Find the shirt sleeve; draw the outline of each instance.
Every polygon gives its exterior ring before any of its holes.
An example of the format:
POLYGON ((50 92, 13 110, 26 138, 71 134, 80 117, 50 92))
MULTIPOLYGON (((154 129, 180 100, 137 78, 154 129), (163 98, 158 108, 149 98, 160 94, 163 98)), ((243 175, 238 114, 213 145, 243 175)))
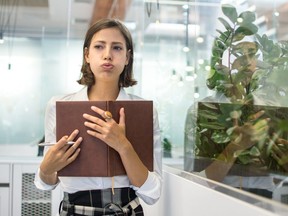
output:
MULTIPOLYGON (((48 142, 54 142, 56 141, 55 132, 55 99, 53 98, 48 102, 45 115, 45 141, 48 142)), ((49 185, 42 181, 39 174, 40 170, 40 168, 38 168, 35 174, 34 183, 37 188, 43 190, 53 190, 58 184, 58 183, 54 185, 49 185)), ((46 147, 45 145, 44 152, 44 156, 47 151, 49 147, 46 147)))
POLYGON ((149 171, 148 176, 145 182, 140 188, 133 186, 133 188, 136 192, 137 196, 138 196, 147 204, 151 205, 157 202, 159 199, 161 195, 162 185, 162 152, 161 141, 161 137, 158 119, 158 115, 156 109, 154 109, 154 120, 153 118, 154 124, 154 157, 154 171, 152 172, 149 171))
POLYGON ((58 182, 57 184, 53 185, 49 185, 42 181, 39 174, 40 172, 40 168, 38 168, 35 174, 35 176, 34 183, 37 188, 43 190, 52 190, 56 188, 56 186, 60 183, 58 182))

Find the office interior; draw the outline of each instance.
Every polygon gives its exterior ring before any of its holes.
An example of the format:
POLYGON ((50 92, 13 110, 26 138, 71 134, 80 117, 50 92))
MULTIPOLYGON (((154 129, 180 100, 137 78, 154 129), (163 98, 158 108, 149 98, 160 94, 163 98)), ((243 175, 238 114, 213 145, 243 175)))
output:
MULTIPOLYGON (((288 110, 287 61, 288 42, 287 21, 288 3, 284 0, 62 0, 0 0, 0 173, 0 216, 57 215, 58 207, 62 194, 59 189, 52 191, 38 191, 33 184, 34 174, 42 158, 43 150, 37 145, 44 137, 44 120, 46 104, 52 96, 74 92, 82 88, 78 83, 82 61, 82 45, 86 32, 90 25, 101 18, 110 17, 122 20, 131 32, 134 42, 134 78, 138 81, 137 85, 126 90, 153 102, 158 112, 163 143, 163 191, 160 200, 153 206, 143 204, 146 215, 172 216, 181 215, 288 215, 288 151, 286 114, 288 110), (219 92, 231 96, 228 103, 255 107, 261 106, 268 110, 270 122, 276 122, 265 135, 266 142, 256 143, 231 155, 237 162, 234 171, 229 172, 220 180, 216 180, 222 169, 216 170, 216 178, 210 178, 206 168, 222 154, 214 149, 222 149, 229 143, 227 133, 235 131, 235 119, 241 119, 242 111, 226 113, 223 121, 231 123, 229 127, 210 123, 218 119, 213 114, 220 104, 227 104, 227 99, 214 99, 219 92), (234 19, 238 25, 249 16, 256 18, 246 22, 253 23, 253 30, 245 36, 246 43, 251 43, 248 49, 239 46, 239 52, 230 60, 231 50, 236 47, 214 42, 225 29, 227 23, 232 26, 233 9, 226 13, 222 9, 223 5, 234 7, 239 16, 234 19), (230 77, 242 79, 241 84, 227 83, 223 76, 227 75, 226 67, 230 69, 230 77), (248 91, 254 91, 253 105, 238 95, 248 91), (245 56, 241 62, 232 63, 241 55, 245 56), (219 56, 218 50, 225 50, 224 56, 219 56), (200 107, 204 109, 202 116, 198 115, 200 107), (213 78, 217 72, 220 77, 218 81, 213 78), (257 81, 244 87, 250 80, 257 81), (213 143, 214 152, 208 152, 213 143), (239 71, 243 72, 238 76, 232 76, 239 71), (266 48, 260 41, 266 40, 266 48), (253 33, 256 26, 258 37, 253 33), (240 91, 235 97, 235 88, 240 91), (207 149, 203 148, 204 142, 208 145, 207 149), (251 69, 251 65, 258 69, 251 69)), ((237 121, 237 125, 255 126, 262 118, 247 122, 237 121)), ((236 141, 243 138, 247 133, 237 133, 236 141)), ((222 158, 221 166, 226 167, 230 162, 222 158)))

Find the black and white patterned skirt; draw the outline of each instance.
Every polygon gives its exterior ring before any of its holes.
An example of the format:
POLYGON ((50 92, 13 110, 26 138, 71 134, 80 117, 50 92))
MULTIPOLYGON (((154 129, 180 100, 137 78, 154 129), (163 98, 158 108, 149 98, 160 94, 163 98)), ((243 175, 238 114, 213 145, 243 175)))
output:
POLYGON ((127 188, 114 188, 114 194, 112 193, 112 189, 95 190, 81 191, 74 193, 70 194, 65 192, 64 197, 61 203, 59 208, 59 212, 60 216, 81 216, 79 215, 92 216, 108 215, 115 216, 144 216, 143 209, 135 192, 132 188, 127 187, 127 188))

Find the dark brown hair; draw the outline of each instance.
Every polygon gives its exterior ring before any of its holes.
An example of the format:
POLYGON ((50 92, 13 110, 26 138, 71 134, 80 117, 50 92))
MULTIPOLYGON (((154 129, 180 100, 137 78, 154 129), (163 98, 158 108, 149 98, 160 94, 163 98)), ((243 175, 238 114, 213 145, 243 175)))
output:
POLYGON ((121 23, 121 21, 114 19, 101 19, 94 24, 90 27, 86 34, 85 39, 83 46, 83 57, 81 71, 81 76, 79 80, 77 82, 82 85, 86 85, 90 87, 95 83, 95 79, 90 67, 89 63, 86 62, 85 57, 85 48, 89 48, 92 39, 95 34, 101 30, 109 28, 116 28, 120 31, 124 38, 125 39, 127 51, 129 50, 130 54, 129 62, 128 63, 124 68, 120 76, 119 81, 119 87, 129 87, 137 84, 137 81, 133 79, 133 54, 134 56, 133 47, 133 41, 131 35, 129 31, 125 25, 121 23))

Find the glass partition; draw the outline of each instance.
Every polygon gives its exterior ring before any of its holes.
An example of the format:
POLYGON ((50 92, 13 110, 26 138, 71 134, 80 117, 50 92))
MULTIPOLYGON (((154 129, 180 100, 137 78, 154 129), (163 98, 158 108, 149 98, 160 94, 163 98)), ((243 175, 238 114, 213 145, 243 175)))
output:
POLYGON ((287 204, 287 154, 287 86, 283 80, 287 69, 287 33, 279 29, 285 26, 283 11, 286 1, 159 1, 159 5, 152 1, 146 1, 146 8, 151 8, 152 14, 146 13, 147 28, 144 36, 143 65, 143 86, 152 85, 149 89, 143 87, 143 95, 156 101, 160 117, 163 140, 164 160, 165 164, 221 182, 239 189, 287 204))
POLYGON ((123 20, 131 32, 134 40, 135 48, 134 75, 139 85, 127 90, 146 99, 152 99, 158 111, 163 143, 163 163, 186 172, 192 172, 243 190, 273 199, 282 203, 288 204, 287 173, 288 151, 286 146, 287 126, 286 120, 287 94, 286 76, 287 66, 287 44, 279 42, 287 39, 285 11, 287 3, 281 0, 274 1, 252 0, 202 1, 126 0, 110 6, 108 1, 79 0, 20 1, 5 2, 1 5, 0 34, 0 102, 0 149, 6 148, 0 151, 0 155, 10 154, 9 147, 27 146, 36 148, 44 133, 44 116, 46 104, 51 96, 73 92, 81 88, 76 81, 79 77, 82 60, 82 44, 86 31, 90 24, 102 17, 115 17, 123 20), (242 119, 244 106, 251 106, 245 120, 257 113, 257 118, 247 122, 242 119), (254 134, 255 125, 260 128, 255 138, 251 143, 251 130, 254 134), (260 115, 264 108, 256 109, 254 105, 265 106, 265 115, 260 115), (263 166, 252 166, 254 161, 261 162, 263 166), (245 149, 239 148, 241 141, 245 140, 245 149), (231 148, 225 149, 231 141, 235 144, 231 148), (208 171, 223 171, 222 175, 208 171), (264 137, 266 141, 259 141, 258 137, 264 137), (221 9, 224 4, 232 5, 221 9), (240 171, 232 172, 240 166, 240 171), (237 45, 243 39, 245 43, 237 45), (236 108, 230 105, 237 104, 236 108), (265 153, 265 158, 260 157, 265 153))

